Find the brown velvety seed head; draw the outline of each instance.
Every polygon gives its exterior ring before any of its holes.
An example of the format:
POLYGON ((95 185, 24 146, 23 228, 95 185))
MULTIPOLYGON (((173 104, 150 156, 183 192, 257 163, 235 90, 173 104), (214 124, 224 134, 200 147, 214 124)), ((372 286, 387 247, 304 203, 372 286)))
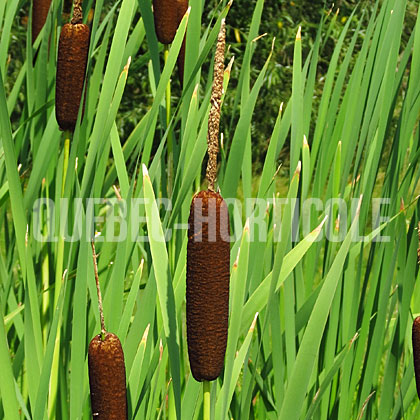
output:
POLYGON ((93 419, 98 420, 127 420, 126 381, 124 356, 120 341, 116 335, 111 333, 107 333, 103 342, 100 335, 95 336, 90 343, 88 353, 89 378, 93 419))
POLYGON ((415 377, 418 397, 420 398, 420 315, 413 321, 412 332, 412 339, 413 351, 414 367, 415 377))
POLYGON ((159 41, 164 44, 170 44, 173 40, 180 22, 188 7, 188 1, 182 0, 153 0, 154 18, 156 35, 159 41))
POLYGON ((38 36, 44 25, 50 8, 51 0, 33 0, 32 19, 32 42, 34 42, 38 36))
POLYGON ((188 0, 177 0, 177 4, 178 22, 179 20, 178 26, 182 19, 188 8, 188 0))
POLYGON ((74 131, 75 126, 77 121, 77 117, 82 94, 88 56, 90 33, 89 27, 84 24, 74 24, 68 23, 63 26, 60 36, 58 50, 58 54, 56 84, 56 118, 61 130, 65 130, 74 131))
POLYGON ((209 191, 202 191, 194 196, 190 209, 187 254, 187 285, 186 296, 188 352, 192 374, 197 381, 217 379, 223 368, 227 340, 229 305, 230 250, 229 237, 229 218, 227 206, 222 197, 217 193, 209 191))

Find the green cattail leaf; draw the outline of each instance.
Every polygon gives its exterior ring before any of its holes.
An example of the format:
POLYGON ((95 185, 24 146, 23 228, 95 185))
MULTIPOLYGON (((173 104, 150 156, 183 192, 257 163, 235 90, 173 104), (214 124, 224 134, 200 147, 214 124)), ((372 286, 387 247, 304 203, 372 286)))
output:
POLYGON ((20 420, 19 411, 19 406, 16 395, 15 388, 15 382, 13 374, 6 334, 5 329, 4 322, 1 322, 0 329, 0 366, 2 373, 2 379, 0 382, 0 393, 4 412, 7 418, 11 420, 20 420))
POLYGON ((232 269, 230 285, 231 305, 226 354, 225 359, 224 382, 223 388, 225 393, 220 392, 216 405, 217 418, 225 418, 227 413, 230 402, 228 399, 231 379, 240 330, 245 293, 245 288, 248 271, 249 246, 250 242, 249 220, 244 227, 239 253, 232 269))
POLYGON ((181 397, 179 355, 178 329, 176 315, 174 295, 171 278, 169 270, 168 257, 165 240, 153 189, 148 173, 147 168, 143 164, 143 184, 148 235, 150 240, 150 246, 153 262, 159 299, 164 331, 169 348, 169 354, 171 365, 171 371, 174 383, 175 393, 175 398, 178 418, 180 418, 180 401, 181 397))

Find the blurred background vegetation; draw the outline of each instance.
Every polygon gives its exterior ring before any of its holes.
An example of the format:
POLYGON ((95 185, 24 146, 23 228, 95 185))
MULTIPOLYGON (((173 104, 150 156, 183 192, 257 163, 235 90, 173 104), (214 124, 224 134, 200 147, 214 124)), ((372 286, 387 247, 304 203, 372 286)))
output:
MULTIPOLYGON (((341 57, 345 55, 350 40, 358 23, 362 21, 362 28, 366 25, 373 11, 374 3, 370 1, 344 0, 333 1, 325 0, 304 0, 298 1, 266 0, 259 32, 261 37, 257 41, 252 57, 251 82, 254 82, 270 52, 275 37, 273 53, 266 76, 266 80, 261 90, 253 116, 251 129, 254 176, 261 172, 270 139, 267 133, 271 133, 282 102, 286 103, 291 96, 293 49, 297 30, 301 25, 303 61, 307 58, 310 50, 314 43, 320 21, 324 17, 323 34, 317 71, 317 80, 313 102, 316 111, 322 93, 324 79, 337 39, 348 19, 352 18, 354 22, 348 32, 346 41, 341 51, 341 57)), ((228 90, 222 114, 221 129, 226 139, 231 138, 230 128, 235 128, 238 116, 233 112, 236 91, 253 11, 255 6, 255 0, 234 1, 227 20, 227 44, 229 48, 225 65, 234 55, 235 59, 230 80, 231 89, 228 90)), ((153 100, 147 67, 149 56, 144 43, 137 57, 133 57, 130 74, 118 114, 118 126, 123 143, 152 104, 153 100)), ((25 59, 25 42, 29 7, 29 3, 25 2, 16 18, 21 22, 13 25, 13 35, 11 41, 6 92, 9 92, 25 59)), ((203 28, 211 20, 212 12, 218 4, 218 0, 206 1, 203 16, 203 28)), ((416 2, 409 2, 406 19, 407 27, 413 27, 416 19, 416 2)), ((288 138, 279 159, 284 173, 288 173, 288 138)), ((176 103, 181 91, 175 72, 173 78, 173 103, 176 103)), ((18 103, 12 116, 12 123, 17 128, 22 109, 18 103)), ((210 62, 203 65, 202 79, 203 87, 206 84, 210 62)), ((363 29, 355 46, 353 56, 355 60, 363 40, 363 29)), ((109 12, 115 2, 105 1, 103 15, 109 12)), ((401 46, 405 47, 410 33, 403 33, 401 46)), ((313 119, 308 140, 311 144, 311 135, 314 124, 313 119)), ((161 138, 156 138, 155 145, 159 144, 161 138)), ((21 104, 25 97, 21 92, 21 104)), ((84 1, 90 4, 91 0, 84 1)))

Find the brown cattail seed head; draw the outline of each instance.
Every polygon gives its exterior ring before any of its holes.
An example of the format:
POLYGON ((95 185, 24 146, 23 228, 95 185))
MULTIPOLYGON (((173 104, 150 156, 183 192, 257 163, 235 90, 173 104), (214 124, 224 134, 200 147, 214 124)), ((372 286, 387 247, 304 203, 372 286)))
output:
POLYGON ((416 384, 417 389, 417 393, 420 399, 420 315, 414 319, 412 330, 412 340, 413 350, 414 368, 416 384))
POLYGON ((103 342, 100 335, 95 336, 90 343, 88 353, 89 377, 92 410, 93 418, 97 420, 127 420, 126 381, 124 356, 120 341, 116 335, 111 333, 106 333, 103 342))
POLYGON ((229 239, 229 217, 226 203, 218 193, 210 191, 201 191, 193 197, 190 211, 187 252, 187 283, 186 296, 188 352, 192 374, 197 381, 213 380, 218 377, 223 367, 227 340, 229 305, 230 250, 229 239))
POLYGON ((164 44, 171 44, 174 38, 180 22, 188 7, 188 0, 153 0, 154 18, 156 35, 159 41, 164 44))
POLYGON ((188 0, 177 0, 177 4, 178 18, 179 22, 181 21, 186 12, 188 8, 188 4, 189 4, 188 0))
POLYGON ((78 111, 82 96, 83 88, 88 56, 90 33, 89 27, 81 23, 68 23, 63 26, 60 36, 58 50, 58 54, 56 84, 56 118, 61 130, 65 130, 74 131, 77 119, 78 111))
POLYGON ((32 19, 32 42, 34 42, 38 36, 44 25, 50 8, 51 0, 33 0, 32 19))

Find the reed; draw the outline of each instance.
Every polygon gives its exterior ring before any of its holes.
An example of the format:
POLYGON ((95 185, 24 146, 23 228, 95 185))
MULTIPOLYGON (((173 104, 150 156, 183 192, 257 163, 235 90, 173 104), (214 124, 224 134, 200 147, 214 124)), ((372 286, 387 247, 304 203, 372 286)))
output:
POLYGON ((222 20, 222 25, 219 33, 214 66, 214 76, 211 99, 211 107, 208 124, 208 150, 209 160, 206 173, 208 184, 208 190, 197 193, 193 198, 190 209, 187 252, 187 287, 186 294, 188 354, 193 377, 199 381, 204 381, 204 417, 209 418, 209 405, 205 403, 208 398, 209 384, 206 382, 216 379, 223 369, 227 340, 229 308, 230 250, 229 237, 229 216, 227 206, 221 195, 214 191, 217 172, 217 160, 220 111, 223 86, 225 35, 225 24, 222 20))
POLYGON ((62 29, 59 40, 56 79, 56 118, 61 130, 74 131, 76 123, 83 90, 87 63, 90 37, 90 31, 88 26, 82 23, 82 12, 80 3, 76 1, 71 23, 65 24, 62 29))
POLYGON ((126 377, 124 355, 120 340, 115 334, 106 331, 104 320, 101 294, 97 266, 96 253, 94 244, 92 241, 92 249, 93 255, 95 276, 101 325, 101 333, 95 336, 89 344, 88 353, 89 382, 90 388, 91 406, 93 418, 100 420, 127 420, 126 377))
POLYGON ((116 335, 108 332, 106 332, 104 339, 101 334, 96 335, 90 342, 88 352, 89 379, 92 413, 94 418, 100 420, 127 420, 126 387, 126 380, 124 356, 120 341, 116 335))
POLYGON ((205 380, 210 381, 218 377, 223 367, 227 339, 229 304, 230 250, 229 237, 229 218, 227 206, 220 194, 210 191, 201 191, 193 197, 190 211, 187 252, 187 289, 186 293, 187 307, 187 329, 188 351, 192 374, 196 380, 201 381, 205 380))

